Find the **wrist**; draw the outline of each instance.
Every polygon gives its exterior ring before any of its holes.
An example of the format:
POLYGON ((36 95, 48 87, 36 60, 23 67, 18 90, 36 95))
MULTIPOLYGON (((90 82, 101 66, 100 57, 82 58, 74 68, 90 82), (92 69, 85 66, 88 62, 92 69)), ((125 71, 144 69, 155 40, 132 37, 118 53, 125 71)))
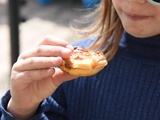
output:
POLYGON ((25 104, 24 105, 23 107, 20 106, 15 104, 12 99, 12 97, 9 102, 7 107, 7 111, 12 114, 15 118, 20 119, 26 120, 34 116, 38 108, 39 104, 35 104, 31 106, 29 106, 25 104))

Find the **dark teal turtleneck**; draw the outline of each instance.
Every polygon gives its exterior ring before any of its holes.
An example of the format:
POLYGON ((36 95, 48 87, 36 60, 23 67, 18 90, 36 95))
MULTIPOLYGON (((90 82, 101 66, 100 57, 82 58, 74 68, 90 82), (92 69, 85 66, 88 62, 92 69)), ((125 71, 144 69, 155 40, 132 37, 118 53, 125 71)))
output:
MULTIPOLYGON (((98 120, 160 120, 160 35, 148 38, 136 38, 124 32, 121 41, 119 49, 116 55, 112 61, 99 73, 94 76, 90 77, 81 77, 73 81, 67 82, 61 85, 53 95, 42 102, 37 112, 37 115, 32 118, 35 120, 98 120)), ((11 120, 13 119, 11 115, 5 111, 7 103, 10 97, 9 91, 2 99, 1 114, 2 112, 1 119, 5 120, 11 120)), ((78 45, 83 46, 87 46, 90 44, 90 40, 78 43, 78 45)))

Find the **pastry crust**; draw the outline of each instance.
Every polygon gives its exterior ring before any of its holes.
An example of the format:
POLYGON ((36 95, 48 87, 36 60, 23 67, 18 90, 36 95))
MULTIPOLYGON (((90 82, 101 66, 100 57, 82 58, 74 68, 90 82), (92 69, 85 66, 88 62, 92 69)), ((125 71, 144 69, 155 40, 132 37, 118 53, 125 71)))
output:
POLYGON ((72 75, 77 76, 91 76, 97 73, 101 70, 106 66, 108 62, 107 62, 106 58, 102 52, 95 52, 89 51, 82 47, 75 47, 73 52, 69 58, 68 59, 64 59, 62 65, 61 64, 60 69, 72 75))

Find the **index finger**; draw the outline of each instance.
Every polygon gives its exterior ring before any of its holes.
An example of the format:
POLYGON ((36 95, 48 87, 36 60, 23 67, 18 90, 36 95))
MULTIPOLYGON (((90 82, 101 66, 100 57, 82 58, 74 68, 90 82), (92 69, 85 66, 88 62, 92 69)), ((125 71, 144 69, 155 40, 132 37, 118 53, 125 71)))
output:
POLYGON ((63 40, 62 39, 55 36, 47 36, 36 46, 44 45, 48 45, 61 46, 66 47, 72 50, 73 50, 73 46, 70 45, 67 41, 63 40))

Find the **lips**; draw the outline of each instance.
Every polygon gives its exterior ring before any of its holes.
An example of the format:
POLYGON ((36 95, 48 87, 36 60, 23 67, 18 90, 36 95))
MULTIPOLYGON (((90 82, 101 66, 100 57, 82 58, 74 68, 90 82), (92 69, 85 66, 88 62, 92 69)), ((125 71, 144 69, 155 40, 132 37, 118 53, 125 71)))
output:
POLYGON ((130 13, 128 12, 124 12, 125 16, 129 18, 129 19, 136 20, 144 20, 148 18, 149 18, 149 16, 137 14, 130 13))

